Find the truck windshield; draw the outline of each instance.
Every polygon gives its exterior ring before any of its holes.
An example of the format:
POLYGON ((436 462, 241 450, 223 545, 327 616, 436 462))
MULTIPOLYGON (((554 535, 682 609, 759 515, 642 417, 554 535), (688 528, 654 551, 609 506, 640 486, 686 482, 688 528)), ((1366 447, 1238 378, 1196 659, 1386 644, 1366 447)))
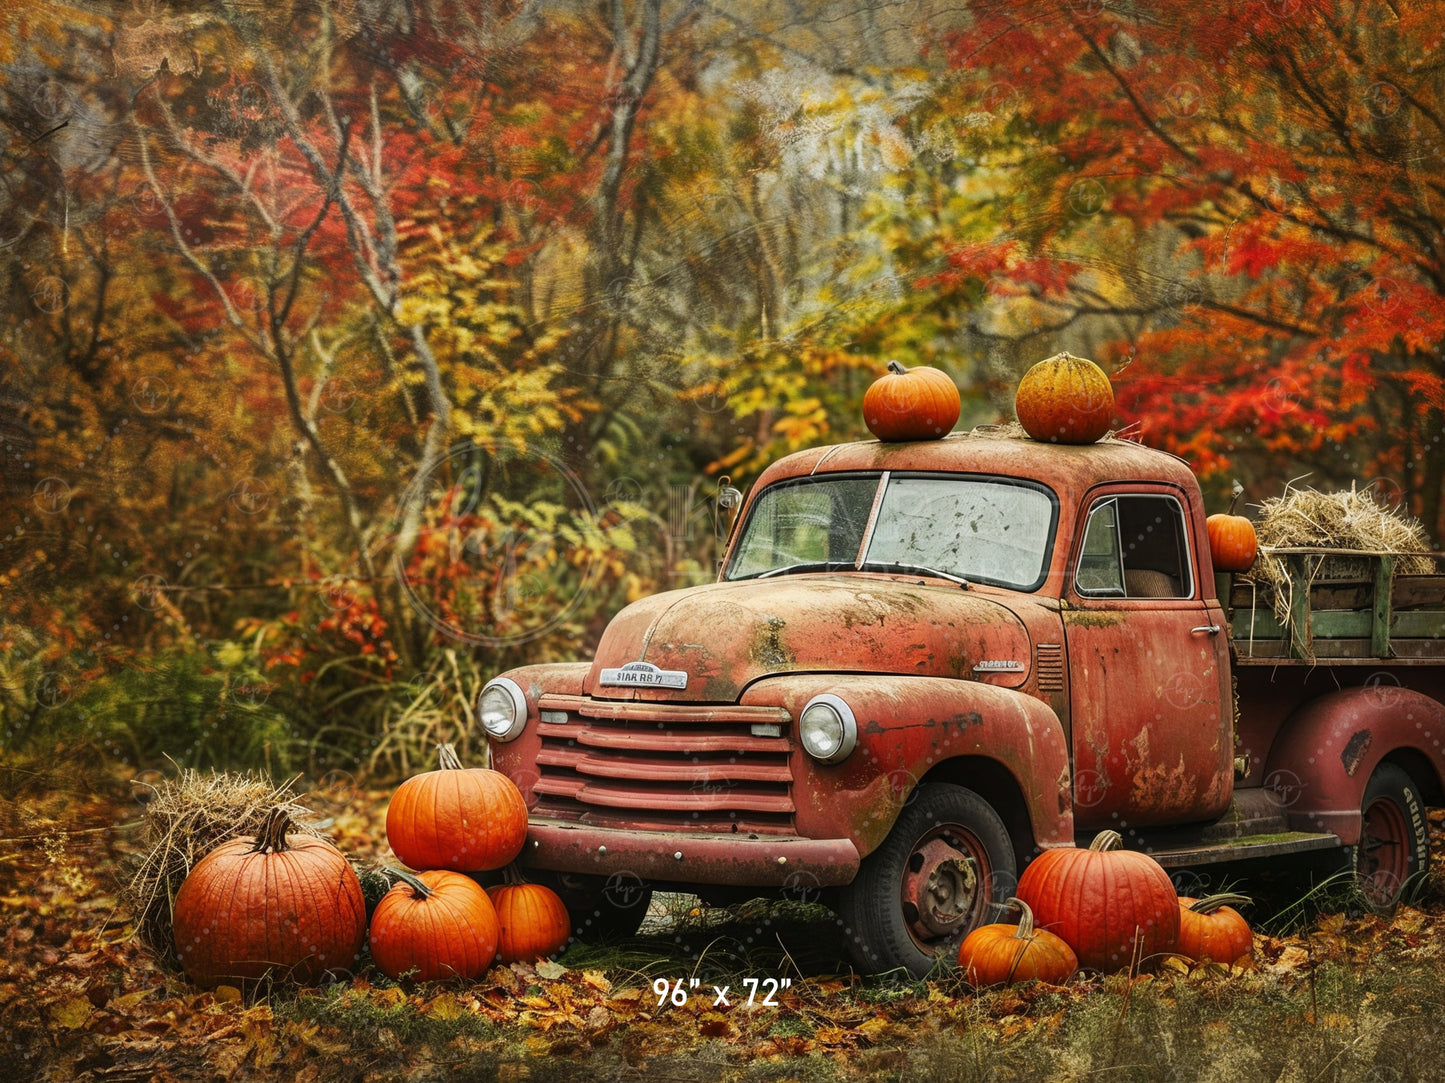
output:
POLYGON ((777 484, 760 494, 749 515, 723 578, 734 580, 806 571, 877 570, 896 565, 913 573, 928 569, 947 577, 1030 590, 1042 583, 1052 541, 1055 502, 1043 488, 992 478, 885 474, 806 478, 777 484))

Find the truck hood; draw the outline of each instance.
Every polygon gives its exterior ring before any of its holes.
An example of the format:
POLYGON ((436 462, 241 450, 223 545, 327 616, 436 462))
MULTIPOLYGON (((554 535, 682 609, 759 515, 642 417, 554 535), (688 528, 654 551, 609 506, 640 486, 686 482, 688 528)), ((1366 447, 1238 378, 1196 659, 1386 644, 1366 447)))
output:
POLYGON ((601 640, 583 692, 600 697, 687 702, 735 702, 749 683, 765 675, 797 672, 880 673, 979 679, 1014 688, 1026 681, 1032 658, 1025 626, 1006 605, 960 587, 880 575, 813 574, 713 584, 662 593, 631 604, 611 621, 601 640))

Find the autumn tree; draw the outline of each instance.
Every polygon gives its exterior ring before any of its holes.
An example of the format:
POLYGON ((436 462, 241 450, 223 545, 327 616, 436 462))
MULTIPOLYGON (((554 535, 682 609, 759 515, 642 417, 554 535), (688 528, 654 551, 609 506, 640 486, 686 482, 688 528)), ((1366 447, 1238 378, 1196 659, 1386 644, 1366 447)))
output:
POLYGON ((978 198, 1001 205, 1004 232, 988 247, 954 242, 949 258, 958 280, 942 282, 958 306, 972 305, 980 288, 1027 294, 991 315, 986 331, 1007 342, 1095 351, 1117 374, 1121 412, 1148 440, 1179 451, 1210 477, 1246 476, 1258 495, 1300 473, 1319 486, 1387 476, 1437 536, 1441 534, 1445 454, 1441 344, 1445 337, 1445 270, 1441 214, 1442 72, 1429 58, 1439 49, 1442 28, 1427 12, 1389 3, 1283 0, 1225 3, 1204 9, 1074 1, 977 4, 946 42, 951 71, 926 106, 954 127, 958 147, 997 178, 978 198))

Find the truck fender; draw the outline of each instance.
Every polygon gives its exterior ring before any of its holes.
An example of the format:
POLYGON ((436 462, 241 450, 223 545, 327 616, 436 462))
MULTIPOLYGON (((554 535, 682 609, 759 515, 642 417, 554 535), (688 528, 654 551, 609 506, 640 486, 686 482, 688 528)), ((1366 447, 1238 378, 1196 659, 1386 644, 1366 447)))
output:
POLYGON ((1388 759, 1405 767, 1426 794, 1439 795, 1445 771, 1445 706, 1423 694, 1391 683, 1333 691, 1298 708, 1284 724, 1266 759, 1263 785, 1285 809, 1291 829, 1332 832, 1346 845, 1355 845, 1360 839, 1362 796, 1377 765, 1388 759))
POLYGON ((856 717, 858 736, 854 752, 834 766, 815 761, 796 743, 792 755, 798 833, 815 838, 850 837, 864 857, 882 842, 923 776, 941 765, 963 757, 989 762, 1012 779, 1025 805, 1034 844, 1043 848, 1073 844, 1072 787, 1068 743, 1058 716, 1042 701, 1010 689, 940 677, 795 674, 760 679, 745 689, 742 704, 785 706, 796 722, 811 698, 827 692, 842 698, 856 717))

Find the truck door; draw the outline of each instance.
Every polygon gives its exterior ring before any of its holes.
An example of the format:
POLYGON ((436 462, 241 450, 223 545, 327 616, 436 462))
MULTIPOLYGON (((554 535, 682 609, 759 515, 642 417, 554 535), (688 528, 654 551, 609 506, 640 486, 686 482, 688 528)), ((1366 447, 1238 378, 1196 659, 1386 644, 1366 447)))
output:
POLYGON ((1200 822, 1216 818, 1232 797, 1233 706, 1223 614, 1211 585, 1200 583, 1193 548, 1202 531, 1194 530, 1188 505, 1172 487, 1110 486, 1092 493, 1075 540, 1063 612, 1070 681, 1076 824, 1081 830, 1200 822))

